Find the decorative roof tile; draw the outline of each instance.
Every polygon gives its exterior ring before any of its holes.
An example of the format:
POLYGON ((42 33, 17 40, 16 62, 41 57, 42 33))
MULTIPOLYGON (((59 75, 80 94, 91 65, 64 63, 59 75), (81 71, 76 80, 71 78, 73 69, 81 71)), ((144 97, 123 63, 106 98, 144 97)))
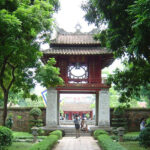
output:
POLYGON ((100 46, 100 42, 96 40, 95 41, 92 34, 77 34, 73 33, 75 34, 58 34, 56 39, 51 41, 51 44, 88 44, 86 45, 91 44, 99 44, 100 46))
POLYGON ((42 52, 45 54, 49 54, 54 55, 54 54, 65 55, 96 55, 105 54, 109 54, 113 53, 109 51, 105 48, 97 47, 55 47, 51 48, 42 52))

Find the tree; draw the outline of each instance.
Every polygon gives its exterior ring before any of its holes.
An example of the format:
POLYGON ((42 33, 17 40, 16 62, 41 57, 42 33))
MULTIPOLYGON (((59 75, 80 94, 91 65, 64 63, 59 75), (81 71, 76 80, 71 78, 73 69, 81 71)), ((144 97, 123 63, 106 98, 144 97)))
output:
POLYGON ((53 22, 52 16, 54 12, 58 7, 58 0, 30 0, 1 0, 0 3, 0 90, 2 90, 2 94, 4 102, 3 125, 5 125, 5 121, 7 116, 7 105, 8 101, 9 91, 17 92, 23 90, 27 98, 30 92, 30 89, 34 87, 34 75, 33 71, 28 68, 37 68, 41 65, 38 60, 43 54, 39 51, 40 43, 39 41, 47 42, 50 38, 50 34, 52 30, 53 22), (39 38, 37 43, 37 37, 39 38))
POLYGON ((53 66, 56 64, 56 60, 54 58, 50 58, 47 62, 48 63, 44 66, 40 66, 36 71, 36 80, 40 83, 41 83, 42 86, 49 88, 49 87, 53 87, 57 85, 62 85, 63 83, 63 79, 59 77, 60 73, 60 72, 59 68, 53 66))
POLYGON ((118 1, 114 0, 89 0, 87 3, 82 5, 82 7, 86 12, 85 18, 91 23, 95 23, 99 27, 100 24, 103 23, 107 24, 107 29, 99 33, 96 38, 102 41, 102 46, 105 46, 110 49, 114 52, 114 56, 117 58, 125 57, 124 63, 126 66, 125 70, 116 70, 114 75, 110 75, 109 81, 115 85, 115 89, 119 91, 121 96, 119 100, 126 103, 132 99, 134 95, 139 95, 141 86, 147 86, 150 82, 150 52, 149 54, 150 48, 150 0, 122 0, 118 1))

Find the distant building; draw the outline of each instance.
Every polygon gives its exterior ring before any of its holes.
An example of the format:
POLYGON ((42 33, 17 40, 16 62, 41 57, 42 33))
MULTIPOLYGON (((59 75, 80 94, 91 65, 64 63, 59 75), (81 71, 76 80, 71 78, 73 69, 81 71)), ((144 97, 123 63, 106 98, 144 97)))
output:
POLYGON ((93 115, 96 115, 93 113, 93 109, 91 107, 92 102, 93 104, 93 100, 89 98, 85 97, 67 97, 63 102, 63 104, 61 108, 62 109, 64 114, 63 113, 63 117, 67 120, 71 120, 76 116, 74 115, 78 115, 82 118, 85 118, 87 113, 88 115, 89 113, 89 119, 93 119, 93 115))

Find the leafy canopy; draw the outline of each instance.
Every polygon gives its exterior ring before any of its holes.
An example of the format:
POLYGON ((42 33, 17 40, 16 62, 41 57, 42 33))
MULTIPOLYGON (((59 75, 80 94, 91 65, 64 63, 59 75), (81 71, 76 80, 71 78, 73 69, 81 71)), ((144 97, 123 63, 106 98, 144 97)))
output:
POLYGON ((63 79, 58 76, 60 75, 59 68, 53 66, 56 64, 56 60, 54 58, 50 58, 47 62, 47 64, 37 69, 36 74, 36 80, 41 83, 41 85, 48 88, 51 87, 55 87, 57 85, 62 85, 63 83, 63 79))
POLYGON ((129 102, 134 95, 139 94, 140 88, 142 85, 147 87, 150 82, 150 52, 149 54, 150 46, 150 0, 118 0, 120 1, 112 0, 87 0, 89 1, 81 6, 86 12, 85 19, 90 23, 95 23, 99 28, 102 23, 107 24, 107 29, 101 32, 97 35, 97 39, 102 40, 102 46, 105 46, 111 49, 114 53, 114 57, 125 57, 124 65, 126 65, 126 69, 122 71, 116 70, 114 75, 109 78, 109 81, 114 84, 116 88, 121 94, 120 101, 123 102, 129 102))
MULTIPOLYGON (((53 15, 54 11, 58 10, 59 5, 58 0, 10 0, 4 1, 6 0, 1 0, 0 3, 0 91, 2 91, 2 98, 4 101, 4 120, 6 119, 7 111, 7 104, 10 90, 15 93, 20 91, 24 91, 24 92, 28 98, 30 91, 35 85, 34 78, 35 80, 35 73, 30 69, 32 68, 36 69, 42 66, 38 60, 42 57, 42 52, 40 52, 40 45, 42 42, 46 42, 50 41, 50 36, 54 25, 53 21, 53 15)), ((49 78, 53 75, 49 74, 46 74, 45 78, 49 78)), ((48 84, 60 84, 55 81, 48 84)))

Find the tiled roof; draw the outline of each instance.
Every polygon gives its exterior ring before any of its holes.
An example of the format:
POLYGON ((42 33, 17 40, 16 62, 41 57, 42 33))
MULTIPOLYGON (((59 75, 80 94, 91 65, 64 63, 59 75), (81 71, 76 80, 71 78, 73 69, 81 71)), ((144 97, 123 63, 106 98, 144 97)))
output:
POLYGON ((84 104, 78 103, 80 104, 76 103, 72 103, 74 104, 65 104, 62 106, 62 110, 65 111, 92 111, 92 108, 90 108, 90 104, 84 104))
POLYGON ((109 54, 113 53, 109 51, 105 48, 97 47, 55 47, 48 49, 42 52, 45 54, 49 54, 54 55, 52 54, 67 55, 94 55, 105 54, 109 54))
POLYGON ((86 45, 91 44, 100 44, 100 42, 95 40, 94 39, 92 34, 77 34, 73 33, 75 34, 58 34, 56 38, 56 39, 51 41, 51 44, 88 44, 86 45))

